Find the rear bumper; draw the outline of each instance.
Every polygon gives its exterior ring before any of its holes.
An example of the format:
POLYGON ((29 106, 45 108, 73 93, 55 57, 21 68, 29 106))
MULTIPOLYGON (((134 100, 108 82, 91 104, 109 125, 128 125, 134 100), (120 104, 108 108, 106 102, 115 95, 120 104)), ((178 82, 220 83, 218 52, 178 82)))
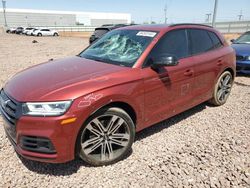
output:
POLYGON ((250 74, 250 61, 237 61, 236 64, 236 69, 238 73, 250 74))

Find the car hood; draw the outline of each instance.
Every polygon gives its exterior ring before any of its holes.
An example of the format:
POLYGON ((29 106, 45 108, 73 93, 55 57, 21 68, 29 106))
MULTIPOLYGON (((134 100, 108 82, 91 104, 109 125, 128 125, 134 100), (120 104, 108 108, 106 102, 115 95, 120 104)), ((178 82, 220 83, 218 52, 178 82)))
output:
POLYGON ((232 44, 231 46, 233 47, 236 52, 237 55, 248 56, 250 55, 250 44, 232 44))
POLYGON ((131 68, 108 64, 78 57, 65 58, 65 59, 50 61, 27 69, 17 74, 9 80, 6 84, 4 88, 5 92, 15 99, 20 102, 24 102, 65 100, 74 99, 84 95, 106 87, 109 87, 115 84, 119 84, 122 80, 126 81, 126 79, 120 79, 122 75, 128 75, 126 74, 120 74, 121 71, 127 71, 131 70, 131 68))

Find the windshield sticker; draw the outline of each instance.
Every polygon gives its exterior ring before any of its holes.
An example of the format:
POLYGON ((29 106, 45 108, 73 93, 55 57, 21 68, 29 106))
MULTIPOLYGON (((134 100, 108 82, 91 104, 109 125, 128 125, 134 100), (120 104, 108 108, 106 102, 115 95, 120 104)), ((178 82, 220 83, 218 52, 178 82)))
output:
POLYGON ((145 31, 141 31, 136 34, 138 36, 151 37, 151 38, 155 36, 156 34, 156 32, 149 32, 145 31))

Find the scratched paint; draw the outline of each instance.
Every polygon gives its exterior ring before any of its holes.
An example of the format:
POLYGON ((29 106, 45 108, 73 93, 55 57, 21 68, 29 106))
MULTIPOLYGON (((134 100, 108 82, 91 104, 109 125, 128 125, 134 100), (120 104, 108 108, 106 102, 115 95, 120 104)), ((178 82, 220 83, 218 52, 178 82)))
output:
POLYGON ((80 101, 78 105, 79 108, 87 107, 90 106, 94 102, 102 98, 103 96, 103 94, 96 94, 92 93, 88 95, 82 98, 84 99, 80 101))
POLYGON ((188 83, 181 86, 181 95, 184 96, 188 94, 190 90, 190 84, 188 83))
POLYGON ((109 77, 108 76, 104 76, 100 77, 100 74, 91 74, 90 78, 88 79, 96 82, 103 82, 109 80, 109 77))

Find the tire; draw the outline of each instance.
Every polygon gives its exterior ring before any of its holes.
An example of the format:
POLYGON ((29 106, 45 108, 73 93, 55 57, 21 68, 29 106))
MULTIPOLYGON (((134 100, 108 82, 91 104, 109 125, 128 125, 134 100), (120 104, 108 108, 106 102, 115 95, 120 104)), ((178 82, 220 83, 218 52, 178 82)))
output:
POLYGON ((42 36, 42 33, 38 33, 37 36, 42 36))
POLYGON ((134 141, 135 133, 135 126, 132 120, 128 114, 124 110, 117 108, 111 107, 113 108, 105 108, 98 111, 94 114, 90 116, 81 129, 78 136, 77 143, 76 147, 78 156, 83 160, 93 166, 98 166, 109 165, 114 163, 124 158, 129 152, 134 141))
POLYGON ((53 36, 58 36, 58 33, 54 33, 53 36))
POLYGON ((227 100, 230 94, 233 83, 233 78, 232 74, 228 71, 224 71, 226 72, 223 72, 217 81, 217 82, 214 89, 213 94, 212 100, 211 98, 209 101, 209 103, 216 106, 220 106, 226 103, 227 100))

